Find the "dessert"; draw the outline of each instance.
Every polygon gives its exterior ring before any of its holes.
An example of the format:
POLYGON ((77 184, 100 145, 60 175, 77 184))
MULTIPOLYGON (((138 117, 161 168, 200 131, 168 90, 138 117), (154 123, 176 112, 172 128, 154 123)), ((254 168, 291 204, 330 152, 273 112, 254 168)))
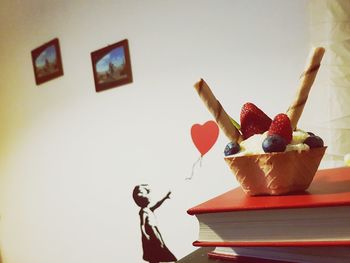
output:
MULTIPOLYGON (((293 131, 289 117, 285 113, 280 113, 272 120, 268 130, 250 135, 243 135, 245 139, 239 145, 239 150, 229 154, 225 151, 225 160, 233 172, 245 192, 250 195, 260 195, 264 194, 279 195, 297 191, 302 191, 308 188, 311 183, 326 149, 322 139, 318 136, 312 133, 297 129, 293 131)), ((249 132, 257 129, 251 128, 249 132)))
POLYGON ((298 128, 297 124, 306 103, 309 92, 314 81, 324 53, 324 48, 320 47, 313 51, 306 69, 301 77, 301 83, 295 98, 286 113, 279 113, 272 119, 259 108, 251 102, 245 103, 242 107, 240 117, 240 126, 236 125, 231 119, 217 100, 206 83, 203 79, 195 84, 195 88, 205 104, 229 140, 224 150, 225 160, 243 189, 248 195, 280 195, 298 191, 304 191, 309 187, 317 170, 326 149, 322 139, 313 133, 304 131, 298 128))

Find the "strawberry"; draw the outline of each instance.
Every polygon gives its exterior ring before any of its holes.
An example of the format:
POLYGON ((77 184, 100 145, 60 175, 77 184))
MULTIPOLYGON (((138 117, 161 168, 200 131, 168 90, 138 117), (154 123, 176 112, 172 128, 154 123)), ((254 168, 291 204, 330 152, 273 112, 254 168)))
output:
POLYGON ((282 113, 276 115, 271 124, 268 131, 268 135, 278 135, 284 138, 285 139, 287 144, 289 144, 292 140, 292 135, 293 129, 292 131, 291 123, 289 118, 286 114, 282 113))
POLYGON ((261 134, 268 130, 272 121, 266 114, 255 105, 252 103, 248 102, 243 105, 240 114, 241 130, 244 140, 250 137, 255 134, 261 134))

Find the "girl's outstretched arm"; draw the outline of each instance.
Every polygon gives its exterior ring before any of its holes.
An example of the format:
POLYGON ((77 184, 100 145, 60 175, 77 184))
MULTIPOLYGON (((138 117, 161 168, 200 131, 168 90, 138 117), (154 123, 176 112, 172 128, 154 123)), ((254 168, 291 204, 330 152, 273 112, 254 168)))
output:
POLYGON ((170 197, 171 191, 169 191, 165 197, 164 197, 153 206, 149 209, 151 209, 151 211, 153 211, 162 205, 162 204, 166 199, 170 199, 170 197))

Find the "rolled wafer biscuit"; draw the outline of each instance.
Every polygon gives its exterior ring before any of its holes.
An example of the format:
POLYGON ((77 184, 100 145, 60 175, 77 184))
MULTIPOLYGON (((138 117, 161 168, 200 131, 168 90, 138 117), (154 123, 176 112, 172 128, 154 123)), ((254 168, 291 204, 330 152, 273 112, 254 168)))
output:
POLYGON ((315 79, 319 68, 320 67, 320 63, 323 57, 325 50, 323 47, 316 47, 311 53, 310 59, 303 74, 302 73, 300 85, 296 95, 295 99, 288 109, 286 114, 289 116, 293 130, 295 130, 300 117, 302 113, 309 94, 310 90, 315 79))
POLYGON ((242 137, 238 130, 233 124, 229 116, 225 111, 220 103, 216 98, 207 84, 202 78, 201 80, 194 85, 195 88, 204 103, 215 119, 217 123, 221 129, 230 141, 238 142, 242 141, 242 137))

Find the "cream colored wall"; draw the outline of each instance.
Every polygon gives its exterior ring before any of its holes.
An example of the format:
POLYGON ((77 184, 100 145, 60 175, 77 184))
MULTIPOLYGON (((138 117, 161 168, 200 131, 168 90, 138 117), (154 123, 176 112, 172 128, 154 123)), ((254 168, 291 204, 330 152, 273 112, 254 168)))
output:
POLYGON ((191 86, 201 77, 205 78, 228 113, 238 120, 241 105, 248 100, 255 103, 272 116, 285 110, 292 99, 309 50, 308 39, 306 0, 232 1, 117 0, 109 1, 32 0, 24 1, 2 0, 0 11, 0 229, 0 245, 3 263, 143 262, 139 226, 138 210, 130 195, 135 184, 148 183, 152 186, 155 201, 171 189, 172 197, 157 212, 159 227, 168 246, 179 259, 194 249, 191 244, 197 236, 197 221, 186 213, 187 208, 238 185, 222 159, 223 149, 227 141, 222 133, 215 146, 204 158, 201 167, 196 169, 192 181, 185 180, 199 155, 190 138, 190 128, 195 123, 202 123, 212 118, 191 86), (90 52, 124 39, 129 39, 134 83, 99 93, 94 91, 90 52), (64 76, 36 87, 34 80, 30 51, 55 37, 60 39, 64 70, 64 76))

